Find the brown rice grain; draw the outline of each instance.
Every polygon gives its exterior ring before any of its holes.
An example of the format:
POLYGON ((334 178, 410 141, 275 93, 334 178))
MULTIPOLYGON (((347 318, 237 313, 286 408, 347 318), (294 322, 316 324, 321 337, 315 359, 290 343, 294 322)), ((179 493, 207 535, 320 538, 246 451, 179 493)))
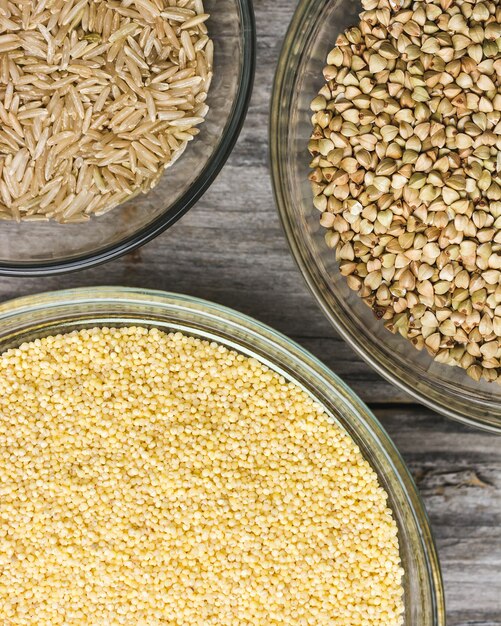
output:
POLYGON ((0 164, 0 218, 44 220, 48 217, 73 223, 85 220, 89 214, 103 214, 124 200, 155 185, 165 168, 179 158, 209 111, 205 103, 212 57, 212 43, 207 36, 203 0, 124 0, 120 3, 98 0, 38 0, 20 3, 13 0, 0 0, 0 80, 5 86, 0 92, 0 148, 5 155, 0 164))

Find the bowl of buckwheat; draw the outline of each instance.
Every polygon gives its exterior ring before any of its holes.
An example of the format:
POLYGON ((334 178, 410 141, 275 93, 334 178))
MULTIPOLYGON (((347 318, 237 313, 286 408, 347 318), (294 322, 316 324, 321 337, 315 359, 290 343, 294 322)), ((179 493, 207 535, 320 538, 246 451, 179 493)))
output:
POLYGON ((286 39, 276 77, 271 126, 272 168, 277 203, 291 249, 313 293, 334 327, 373 368, 419 401, 454 419, 495 431, 501 430, 501 7, 494 1, 433 0, 425 3, 406 0, 364 0, 361 4, 317 0, 300 3, 286 39))

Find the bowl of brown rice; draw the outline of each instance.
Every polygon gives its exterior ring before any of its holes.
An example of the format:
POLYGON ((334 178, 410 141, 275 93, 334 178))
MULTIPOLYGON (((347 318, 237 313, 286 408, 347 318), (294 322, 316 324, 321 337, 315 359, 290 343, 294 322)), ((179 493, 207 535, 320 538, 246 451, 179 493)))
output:
POLYGON ((253 81, 255 28, 251 0, 32 0, 22 3, 5 0, 0 17, 0 275, 44 275, 84 268, 113 259, 152 239, 182 216, 206 191, 229 156, 245 118, 253 81))

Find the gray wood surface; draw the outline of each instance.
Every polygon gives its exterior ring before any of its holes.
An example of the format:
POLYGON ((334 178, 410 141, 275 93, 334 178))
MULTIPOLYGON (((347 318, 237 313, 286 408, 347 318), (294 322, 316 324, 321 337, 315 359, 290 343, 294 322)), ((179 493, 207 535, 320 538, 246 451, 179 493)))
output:
POLYGON ((44 279, 0 279, 0 299, 66 287, 112 284, 156 288, 196 295, 236 308, 261 320, 294 338, 324 361, 373 407, 402 452, 416 478, 430 515, 439 548, 445 582, 449 626, 501 626, 501 446, 498 437, 466 429, 413 404, 407 396, 384 381, 359 359, 334 333, 309 293, 289 253, 274 206, 268 167, 268 114, 274 69, 283 36, 296 4, 294 0, 255 0, 258 31, 258 65, 255 89, 248 118, 235 151, 214 185, 194 209, 165 234, 142 249, 111 264, 76 274, 44 279))

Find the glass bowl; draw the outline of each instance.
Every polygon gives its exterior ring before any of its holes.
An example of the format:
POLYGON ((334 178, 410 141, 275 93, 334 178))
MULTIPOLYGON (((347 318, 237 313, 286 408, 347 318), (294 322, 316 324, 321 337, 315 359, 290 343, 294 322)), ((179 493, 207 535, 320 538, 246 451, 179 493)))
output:
POLYGON ((218 174, 232 150, 246 115, 252 89, 255 63, 255 28, 252 0, 206 0, 205 6, 211 17, 208 22, 209 34, 214 41, 214 77, 207 100, 210 110, 198 136, 188 146, 181 158, 165 172, 159 184, 146 195, 137 196, 102 217, 94 217, 85 224, 65 225, 48 222, 36 222, 20 223, 0 221, 0 275, 20 276, 25 275, 46 275, 81 269, 116 258, 147 242, 171 226, 199 200, 218 174))
POLYGON ((425 510, 415 485, 400 455, 377 419, 349 388, 318 360, 281 334, 260 323, 229 309, 197 299, 155 291, 115 288, 96 288, 61 291, 22 298, 0 305, 0 352, 42 336, 67 332, 85 327, 112 325, 139 325, 177 331, 215 341, 257 359, 304 389, 323 406, 333 420, 350 434, 374 469, 389 496, 389 504, 398 523, 402 563, 405 570, 405 626, 445 626, 445 614, 442 584, 438 560, 425 510))
POLYGON ((328 248, 324 240, 325 229, 319 225, 320 214, 313 206, 313 198, 308 178, 310 157, 306 147, 312 130, 310 104, 324 82, 322 69, 339 33, 348 27, 356 24, 362 7, 359 0, 301 0, 287 34, 277 69, 272 106, 270 135, 272 172, 276 199, 283 224, 293 254, 306 281, 327 317, 353 349, 383 376, 407 392, 418 401, 447 416, 484 429, 501 432, 501 384, 473 381, 462 369, 437 363, 425 352, 419 352, 407 340, 386 330, 355 292, 351 291, 338 269, 333 251, 328 248))

